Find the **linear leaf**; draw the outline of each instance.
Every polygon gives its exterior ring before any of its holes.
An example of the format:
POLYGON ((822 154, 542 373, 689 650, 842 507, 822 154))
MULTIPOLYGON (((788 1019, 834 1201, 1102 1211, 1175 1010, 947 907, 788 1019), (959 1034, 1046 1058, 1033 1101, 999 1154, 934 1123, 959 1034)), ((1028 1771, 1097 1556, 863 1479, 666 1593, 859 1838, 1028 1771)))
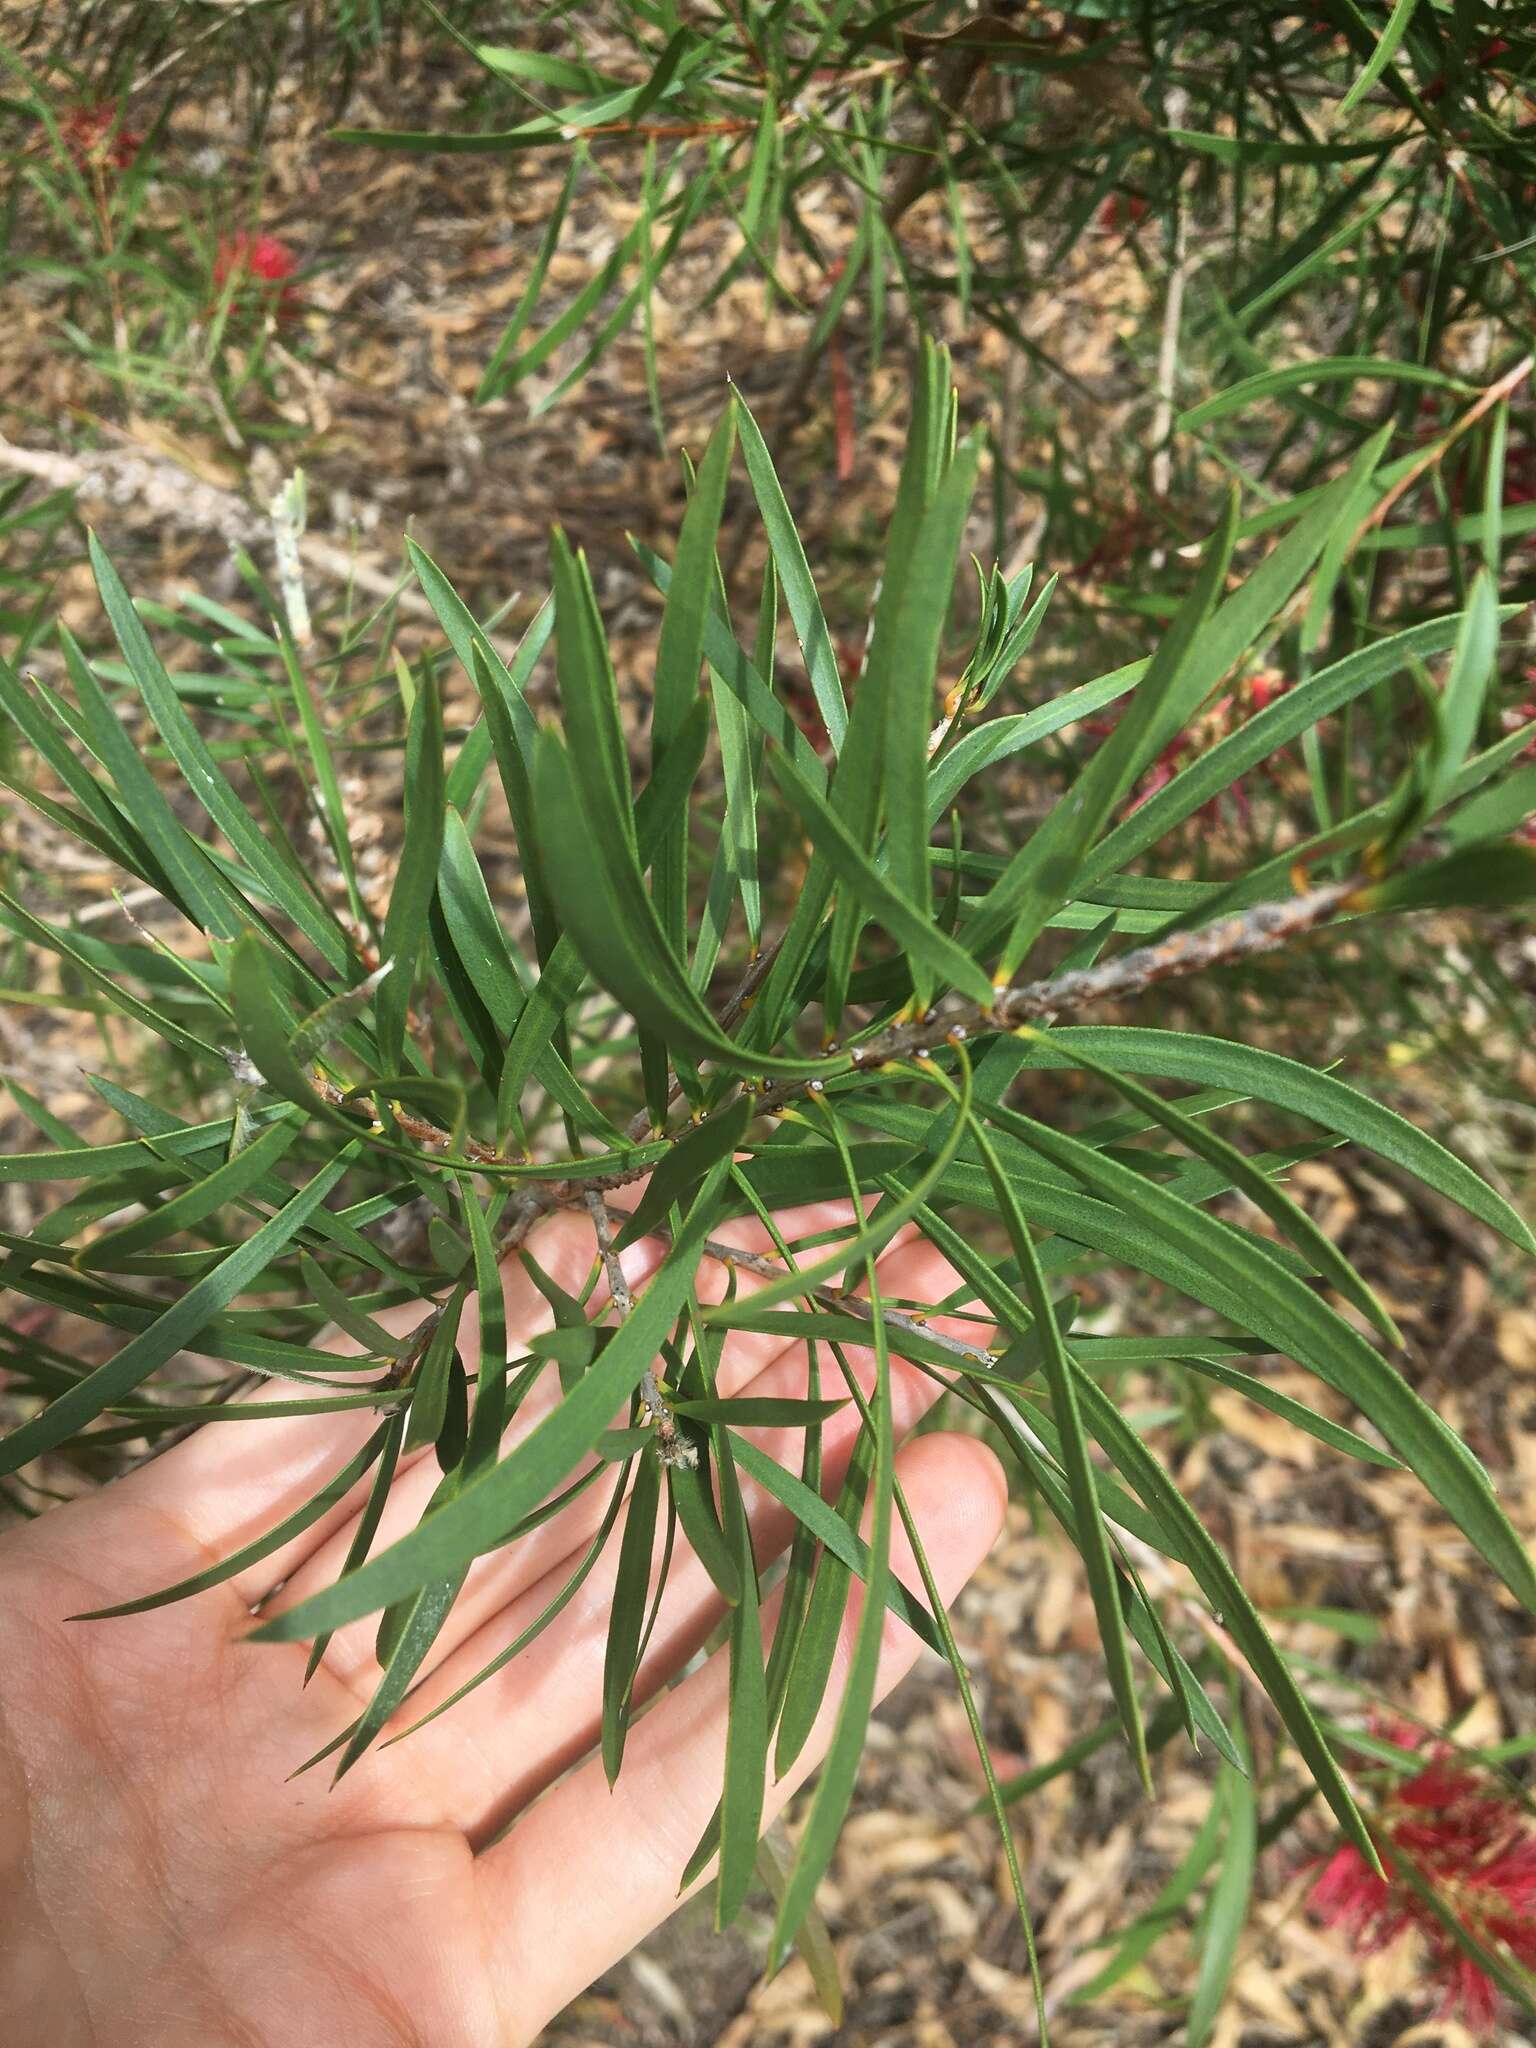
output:
POLYGON ((768 755, 769 770, 800 816, 818 852, 868 912, 945 983, 984 1003, 992 1001, 993 990, 990 978, 965 951, 933 924, 926 911, 903 895, 858 846, 831 808, 786 756, 774 748, 768 755))
MULTIPOLYGON (((873 1508, 864 1599, 830 1744, 776 1914, 770 1950, 770 1967, 781 1968, 833 1853, 852 1794, 867 1735, 884 1632, 886 1592, 891 1575, 890 1546, 895 1478, 889 1359, 882 1318, 873 1325, 877 1381, 871 1407, 875 1422, 871 1485, 873 1508)), ((873 1256, 865 1264, 872 1297, 879 1295, 873 1256)))
POLYGON ((300 1122, 290 1116, 266 1129, 243 1151, 191 1187, 140 1217, 96 1238, 77 1255, 77 1263, 89 1268, 145 1247, 164 1244, 168 1239, 204 1221, 225 1205, 242 1199, 286 1153, 300 1132, 300 1122))
POLYGON ((354 1574, 264 1624, 256 1633, 267 1640, 298 1640, 389 1605, 437 1577, 445 1576, 501 1541, 591 1449, 640 1382, 685 1303, 702 1243, 717 1207, 725 1170, 723 1164, 703 1188, 665 1261, 596 1361, 555 1408, 499 1463, 466 1479, 454 1498, 354 1574))
POLYGON ((1318 358, 1264 370, 1204 400, 1179 415, 1176 430, 1189 433, 1272 396, 1284 394, 1304 385, 1334 381, 1381 380, 1462 392, 1471 389, 1466 383, 1421 363, 1393 361, 1368 355, 1318 358))
MULTIPOLYGON (((1374 1292, 1309 1216, 1266 1174, 1232 1144, 1218 1136, 1205 1122, 1192 1117, 1078 1048, 1069 1048, 1068 1059, 1097 1075, 1198 1156, 1222 1170, 1232 1184, 1273 1221, 1314 1268, 1365 1315, 1392 1344, 1401 1345, 1402 1335, 1374 1292)), ((1049 1036, 1026 1026, 1025 1043, 1049 1036)))
POLYGON ((1169 1474, 1129 1426, 1103 1391, 1077 1368, 1076 1376, 1086 1422, 1148 1508, 1173 1530, 1197 1583, 1252 1667, 1345 1832, 1372 1868, 1379 1867, 1375 1847, 1334 1757, 1281 1652, 1277 1648, 1228 1561, 1169 1474))
POLYGON ((270 901, 296 924, 334 968, 345 967, 351 947, 332 912, 319 900, 301 865, 272 847, 253 821, 248 806, 238 797, 193 722, 153 646, 114 566, 93 534, 89 538, 92 565, 105 608, 143 700, 192 793, 263 888, 270 901))
POLYGON ((744 401, 737 394, 743 455, 776 566, 779 582, 801 647, 813 696, 834 752, 840 752, 849 723, 846 702, 829 631, 802 544, 761 433, 744 401))
MULTIPOLYGON (((659 768, 687 716, 698 699, 705 627, 714 600, 715 546, 735 442, 735 406, 729 403, 708 442, 681 528, 657 648, 652 717, 652 767, 659 768)), ((653 870, 653 884, 659 919, 679 955, 686 944, 687 811, 680 808, 658 847, 653 870)))
POLYGON ((615 1241, 615 1249, 623 1249, 663 1223, 673 1206, 685 1203, 710 1169, 720 1160, 732 1157, 742 1140, 752 1116, 751 1097, 739 1096, 714 1115, 684 1133, 653 1172, 642 1197, 615 1241))
POLYGON ((568 936, 597 979, 644 1025, 656 1031, 670 1046, 725 1063, 739 1072, 804 1076, 820 1063, 742 1049, 719 1028, 665 939, 625 834, 618 830, 598 832, 602 820, 588 802, 595 778, 589 773, 584 787, 578 783, 571 756, 554 733, 541 735, 535 782, 541 842, 553 894, 568 936))
POLYGON ((441 703, 435 674, 428 664, 411 713, 405 759, 404 838, 382 936, 381 953, 394 969, 380 986, 375 1002, 379 1059, 385 1072, 401 1064, 408 1012, 417 963, 426 935, 442 844, 446 800, 441 703))
POLYGON ((1061 1026, 1030 1050, 1029 1064, 1055 1067, 1078 1051, 1125 1071, 1186 1081, 1198 1086, 1222 1086, 1296 1113, 1398 1165, 1527 1251, 1536 1253, 1536 1237, 1518 1213, 1453 1153, 1405 1118, 1337 1078, 1278 1053, 1204 1035, 1139 1027, 1061 1026))
POLYGON ((630 1693, 637 1670, 650 1581, 660 1494, 660 1463, 654 1455, 641 1454, 627 1505, 611 1603, 603 1672, 600 1746, 605 1775, 611 1787, 619 1774, 628 1729, 630 1693))
POLYGON ((1128 1221, 1146 1224, 1150 1235, 1137 1250, 1124 1252, 1145 1270, 1168 1277, 1187 1261, 1195 1271, 1179 1284, 1315 1372, 1367 1415, 1524 1606, 1536 1612, 1536 1574, 1525 1547, 1508 1522, 1484 1469, 1455 1432, 1360 1335, 1258 1243, 1122 1164, 1010 1110, 988 1103, 984 1112, 1115 1203, 1128 1221))
POLYGON ((119 1352, 0 1441, 0 1476, 8 1474, 72 1436, 110 1405, 121 1400, 192 1340, 272 1263, 303 1226, 352 1164, 356 1148, 350 1144, 279 1211, 119 1352))
POLYGON ((1024 1221, 999 1158, 974 1111, 968 1125, 992 1183, 1019 1270, 1038 1337, 1060 1443, 1061 1461, 1068 1483, 1077 1540, 1089 1582, 1112 1691, 1143 1786, 1151 1790, 1146 1745, 1108 1535, 1103 1521, 1068 1357, 1028 1224, 1024 1221))
MULTIPOLYGON (((395 1423, 393 1417, 378 1428, 359 1452, 298 1510, 220 1562, 159 1591, 118 1604, 68 1617, 73 1620, 100 1620, 144 1612, 196 1595, 240 1574, 288 1544, 345 1499, 378 1458, 395 1423)), ((249 1412, 270 1414, 273 1410, 265 1408, 249 1412)))

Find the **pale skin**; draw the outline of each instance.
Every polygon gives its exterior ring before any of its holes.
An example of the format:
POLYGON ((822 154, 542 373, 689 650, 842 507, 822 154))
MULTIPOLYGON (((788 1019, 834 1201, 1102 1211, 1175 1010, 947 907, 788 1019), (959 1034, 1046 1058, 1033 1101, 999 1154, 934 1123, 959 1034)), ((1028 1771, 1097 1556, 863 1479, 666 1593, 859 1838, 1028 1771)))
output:
MULTIPOLYGON (((56 1509, 0 1539, 0 2008, 13 2048, 289 2048, 298 2040, 339 2048, 516 2048, 675 1908, 679 1875, 719 1796, 725 1729, 725 1660, 716 1655, 638 1718, 613 1791, 594 1753, 616 1538, 560 1620, 504 1671, 407 1743, 373 1751, 333 1790, 326 1765, 290 1781, 289 1772, 351 1720, 375 1683, 374 1618, 339 1631, 306 1691, 304 1645, 248 1643, 253 1610, 278 1611, 337 1575, 362 1493, 251 1573, 182 1603, 130 1618, 69 1623, 67 1615, 132 1598, 200 1570, 294 1510, 360 1446, 372 1420, 350 1414, 214 1424, 95 1496, 56 1509)), ((596 1486, 526 1540, 477 1561, 407 1716, 413 1719, 481 1667, 542 1609, 587 1548, 605 1499, 596 1486)), ((1005 1506, 1005 1482, 992 1454, 970 1438, 932 1433, 905 1446, 897 1467, 938 1584, 950 1600, 995 1541, 1005 1506)), ((704 1569, 680 1542, 639 1690, 655 1696, 708 1637, 721 1611, 704 1569)), ((720 1391, 781 1396, 805 1392, 804 1350, 741 1332, 726 1346, 720 1391)), ((882 1254, 881 1293, 917 1304, 947 1299, 957 1277, 932 1247, 908 1235, 882 1254)), ((591 1221, 574 1211, 549 1218, 530 1239, 542 1267, 579 1291, 594 1261, 591 1221)), ((438 1474, 430 1453, 399 1472, 375 1548, 412 1526, 438 1474)), ((773 1815, 825 1750, 859 1609, 854 1596, 829 1703, 795 1773, 767 1790, 773 1815)), ((897 1360, 890 1379, 897 1436, 908 1433, 937 1393, 931 1378, 897 1360)), ((550 1327, 546 1304, 514 1264, 504 1278, 511 1338, 550 1327)), ((747 1492, 760 1560, 782 1552, 792 1528, 776 1502, 747 1492)), ((826 1486, 836 1488, 858 1427, 851 1404, 825 1425, 826 1486)), ((883 1695, 915 1660, 916 1639, 888 1620, 879 1672, 883 1695)), ((848 1210, 829 1205, 780 1218, 788 1237, 847 1224, 848 1210)), ((623 1255, 636 1287, 662 1254, 651 1240, 623 1255)), ((765 1431, 756 1440, 797 1467, 799 1433, 765 1431)), ((742 1249, 767 1250, 766 1233, 744 1221, 722 1232, 742 1249)), ((700 1297, 718 1300, 727 1275, 709 1260, 698 1271, 700 1297)), ((515 1441, 554 1395, 540 1385, 508 1435, 515 1441)), ((919 1574, 898 1529, 892 1561, 911 1585, 919 1574)), ((849 1354, 866 1390, 874 1383, 873 1356, 849 1354)), ((473 1370, 473 1303, 461 1347, 473 1370)))

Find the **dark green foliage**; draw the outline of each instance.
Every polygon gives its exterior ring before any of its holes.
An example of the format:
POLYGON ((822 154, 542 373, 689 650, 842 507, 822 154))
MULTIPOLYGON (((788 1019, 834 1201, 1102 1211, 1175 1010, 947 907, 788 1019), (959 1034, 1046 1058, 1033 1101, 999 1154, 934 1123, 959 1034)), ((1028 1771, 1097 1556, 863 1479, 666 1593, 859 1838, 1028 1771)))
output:
MULTIPOLYGON (((23 778, 53 774, 81 837, 175 907, 182 943, 167 953, 88 942, 5 898, 8 930, 189 1065, 204 1114, 191 1123, 103 1081, 131 1136, 92 1150, 36 1105, 48 1148, 0 1162, 5 1179, 73 1185, 31 1238, 6 1237, 0 1284, 121 1332, 121 1347, 93 1372, 7 1345, 3 1363, 36 1411, 0 1446, 0 1472, 228 1408, 154 1378, 185 1347, 380 1409, 366 1452, 279 1528, 184 1588, 123 1590, 129 1610, 197 1590, 279 1543, 376 1463, 369 1509, 339 1580, 260 1627, 264 1639, 307 1640, 376 1613, 383 1675, 374 1700, 330 1748, 352 1769, 410 1696, 470 1565, 594 1483, 609 1500, 595 1541, 523 1642, 560 1613, 614 1533, 630 1485, 602 1696, 602 1757, 619 1770, 650 1625, 679 1533, 697 1549, 728 1610, 731 1719, 720 1814, 697 1859, 719 1850, 718 1914, 729 1921, 754 1883, 765 1770, 794 1760, 821 1705, 852 1579, 868 1592, 824 1772, 793 1862, 776 1872, 775 1959, 799 1934, 852 1791, 888 1615, 960 1661, 918 1549, 920 1592, 896 1578, 892 1358, 911 1360, 985 1415, 1084 1558, 1119 1718, 1141 1767, 1173 1723, 1202 1730, 1224 1758, 1219 1813, 1195 1876, 1216 1868, 1196 2030, 1208 2024, 1252 1879, 1256 1819, 1242 1749, 1139 1578, 1126 1533, 1186 1567, 1261 1683, 1344 1828, 1371 1853, 1329 1736, 1227 1556, 1102 1383, 1118 1342, 1076 1332, 1069 1273, 1087 1253, 1129 1263, 1216 1318, 1153 1345, 1318 1433, 1336 1451, 1410 1466, 1516 1600, 1536 1612, 1536 1577, 1478 1462, 1384 1352, 1396 1333, 1368 1287, 1279 1185, 1290 1159, 1234 1144, 1247 1098, 1374 1150, 1532 1251, 1526 1223, 1451 1152, 1341 1079, 1235 1040, 1075 1019, 1076 1009, 1292 943, 1321 948, 1390 909, 1521 904, 1536 896, 1536 850, 1490 834, 1517 822, 1486 708, 1501 616, 1485 577, 1455 609, 1346 655, 1243 725, 1136 811, 1125 804, 1145 768, 1244 660, 1279 643, 1396 481, 1385 432, 1363 440, 1345 474, 1248 534, 1235 496, 1143 668, 1083 682, 1059 703, 990 716, 1025 646, 1052 623, 1022 577, 987 576, 974 647, 956 650, 948 616, 979 450, 956 436, 945 359, 924 351, 914 434, 864 674, 839 675, 817 591, 762 437, 734 397, 701 465, 668 590, 646 787, 638 795, 603 623, 583 558, 556 535, 553 618, 563 732, 537 727, 523 694, 551 624, 543 611, 510 666, 424 554, 412 564, 487 719, 450 754, 433 660, 410 678, 403 839, 388 910, 371 930, 337 908, 240 791, 269 730, 214 755, 101 550, 96 574, 126 665, 121 686, 66 639, 68 694, 2 672, 23 778), (1295 884, 1275 857, 1202 884, 1128 867, 1231 777, 1367 689, 1430 706, 1416 740, 1388 754, 1295 884), (496 1274, 539 1212, 614 1200, 650 1172, 632 1230, 668 1240, 654 1278, 599 1319, 527 1258, 558 1328, 510 1348, 496 1274), (1102 750, 1040 773, 1044 819, 1007 862, 951 843, 948 810, 994 764, 1124 694, 1130 709, 1102 750), (764 1287, 703 1306, 692 1285, 702 1250, 726 1219, 845 1194, 871 1200, 846 1241, 786 1242, 764 1287), (878 1288, 877 1255, 913 1218, 953 1260, 981 1308, 974 1343, 941 1336, 878 1288), (751 657, 737 641, 714 546, 738 440, 775 563, 751 657), (526 953, 498 918, 469 823, 493 757, 520 842, 533 934, 526 953), (730 1399, 714 1380, 729 1329, 775 1329, 814 1346, 806 1398, 730 1399), (766 1655, 739 1473, 770 1490, 798 1523, 783 1606, 766 1655), (798 902, 758 959, 757 849, 802 831, 814 854, 798 902), (769 681, 780 592, 832 743, 826 762, 802 739, 769 681), (375 1549, 381 1501, 401 1449, 431 1445, 443 1477, 416 1528, 375 1549), (1360 1430, 1305 1413, 1265 1386, 1263 1352, 1290 1356, 1342 1396, 1360 1430), (1085 1074, 1109 1101, 1071 1092, 1050 1124, 1005 1100, 1020 1073, 1085 1074), (835 1505, 819 1494, 822 1426, 853 1402, 859 1445, 835 1505), (432 1215, 425 1263, 400 1264, 369 1233, 424 1196, 432 1215), (550 1365, 562 1398, 506 1449, 503 1428, 550 1365), (805 1433, 795 1470, 773 1462, 741 1432, 767 1425, 805 1433), (375 1312, 413 1297, 434 1307, 411 1341, 386 1339, 375 1312), (129 723, 147 716, 164 741, 172 780, 145 771, 129 723), (1248 1195, 1279 1239, 1210 1208, 1228 1190, 1248 1195), (716 962, 741 960, 756 1000, 722 1005, 716 962), (366 1347, 361 1361, 310 1348, 332 1320, 366 1347), (478 1364, 459 1356, 460 1311, 478 1296, 478 1364), (870 1393, 842 1368, 848 1343, 873 1349, 870 1393), (965 677, 941 715, 940 672, 965 677), (616 1008, 641 1034, 614 1040, 616 1008)), ((273 704, 292 701, 292 656, 273 638, 261 675, 273 704)))

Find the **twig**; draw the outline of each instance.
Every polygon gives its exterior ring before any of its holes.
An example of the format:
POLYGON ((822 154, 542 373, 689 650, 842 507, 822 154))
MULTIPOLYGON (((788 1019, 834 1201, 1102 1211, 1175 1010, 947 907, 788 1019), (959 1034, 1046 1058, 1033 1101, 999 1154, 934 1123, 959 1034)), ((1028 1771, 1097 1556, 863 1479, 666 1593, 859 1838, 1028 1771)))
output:
POLYGON ((1493 406, 1504 398, 1530 374, 1536 357, 1528 353, 1510 370, 1482 391, 1477 399, 1438 441, 1434 442, 1363 519, 1350 541, 1351 553, 1371 529, 1382 522, 1390 510, 1419 480, 1426 472, 1440 462, 1451 446, 1493 406))
MULTIPOLYGON (((881 1304, 881 1321, 888 1330, 920 1340, 923 1345, 945 1351, 963 1368, 994 1370, 997 1362, 991 1353, 933 1329, 922 1317, 881 1304)), ((702 1248, 703 1255, 729 1267, 736 1266, 773 1281, 783 1279, 785 1267, 770 1254, 755 1253, 707 1238, 702 1248)), ((821 1306, 853 1317, 872 1325, 875 1315, 868 1300, 823 1283, 810 1286, 806 1291, 821 1306)), ((659 1227, 657 1234, 666 1235, 659 1227)))
MULTIPOLYGON (((1135 997, 1153 985, 1273 950, 1321 926, 1366 886, 1367 878, 1358 875, 1281 901, 1265 901, 1201 929, 1179 932, 1096 966, 999 989, 991 1006, 953 1001, 918 1018, 899 1020, 875 1036, 817 1061, 813 1073, 766 1088, 756 1094, 759 1112, 772 1114, 802 1092, 820 1093, 828 1081, 857 1075, 977 1036, 994 1034, 1099 1002, 1135 997)), ((521 1240, 538 1216, 553 1209, 588 1204, 590 1196, 637 1182, 651 1170, 648 1165, 625 1167, 601 1175, 544 1182, 524 1193, 504 1248, 521 1240)), ((398 1128, 421 1142, 447 1148, 454 1144, 450 1133, 396 1104, 398 1128)), ((461 1156, 488 1166, 507 1163, 495 1147, 465 1136, 458 1144, 461 1156)), ((340 1085, 317 1073, 311 1077, 317 1092, 337 1107, 349 1098, 340 1085)))
MULTIPOLYGON (((1264 902, 1204 928, 1176 933, 1096 966, 998 990, 992 1006, 964 1003, 941 1007, 916 1020, 906 1020, 824 1062, 829 1079, 850 1071, 866 1071, 981 1034, 985 1035, 1098 1002, 1137 996, 1155 984, 1274 949, 1320 926, 1365 885, 1358 876, 1280 901, 1264 902)), ((817 1093, 826 1083, 815 1076, 778 1084, 762 1093, 759 1107, 772 1112, 806 1087, 817 1093)))
MULTIPOLYGON (((652 1420, 658 1456, 664 1466, 693 1468, 697 1464, 697 1452, 693 1443, 679 1432, 675 1415, 662 1393, 653 1365, 647 1365, 640 1381, 640 1397, 652 1420)), ((609 1212, 599 1191, 589 1188, 584 1198, 593 1226, 600 1258, 608 1283, 611 1303, 622 1323, 633 1311, 633 1297, 612 1240, 609 1212)))
MULTIPOLYGON (((130 507, 142 518, 247 546, 259 544, 267 531, 266 524, 237 493, 213 484, 160 455, 150 457, 133 448, 91 451, 88 458, 16 445, 0 434, 0 469, 30 476, 54 490, 72 490, 115 506, 130 507)), ((395 601, 406 614, 437 623, 427 600, 393 576, 318 535, 304 533, 296 543, 306 566, 332 581, 356 586, 375 599, 395 601)))

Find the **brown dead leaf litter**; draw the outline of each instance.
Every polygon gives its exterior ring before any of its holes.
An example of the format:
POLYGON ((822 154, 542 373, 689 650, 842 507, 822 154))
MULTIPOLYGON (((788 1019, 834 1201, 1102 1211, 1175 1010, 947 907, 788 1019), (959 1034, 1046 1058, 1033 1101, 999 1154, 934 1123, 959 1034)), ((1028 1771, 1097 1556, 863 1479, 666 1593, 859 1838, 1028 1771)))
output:
MULTIPOLYGON (((655 336, 668 449, 656 442, 638 332, 619 340, 571 399, 540 414, 536 403, 579 353, 580 340, 513 396, 475 408, 472 391, 526 279, 559 182, 559 165, 377 156, 328 144, 323 109, 281 95, 264 156, 261 225, 301 251, 309 273, 300 331, 280 339, 271 396, 233 435, 204 409, 132 410, 59 339, 60 295, 40 280, 15 293, 0 339, 0 426, 46 488, 49 462, 83 471, 82 503, 137 592, 171 601, 186 587, 236 599, 229 539, 265 548, 261 508, 282 471, 302 462, 310 479, 312 596, 325 635, 349 561, 360 565, 365 606, 397 577, 399 532, 408 525, 483 612, 519 593, 514 625, 542 592, 548 526, 559 519, 590 551, 627 698, 639 722, 657 610, 625 535, 667 546, 681 511, 676 446, 698 447, 731 376, 768 424, 796 376, 809 322, 738 283, 701 313, 725 246, 713 231, 697 233, 656 297, 655 336)), ((878 1719, 851 1821, 822 1896, 846 1990, 843 2024, 827 2021, 799 1961, 766 1985, 757 1979, 765 1923, 718 1941, 689 1907, 547 2031, 559 2048, 804 2048, 814 2043, 971 2048, 1037 2039, 1026 1961, 990 1823, 970 1813, 981 1782, 945 1669, 927 1658, 878 1719)), ((1490 1741, 1530 1730, 1536 1663, 1531 1634, 1410 1479, 1345 1461, 1232 1395, 1216 1393, 1199 1434, 1157 1424, 1158 1447, 1288 1644, 1338 1676, 1311 1681, 1324 1708, 1353 1720, 1364 1683, 1426 1720, 1490 1741), (1287 1611, 1323 1607, 1378 1619, 1380 1639, 1359 1645, 1287 1611)), ((1200 1948, 1187 1915, 1108 1996, 1074 2003, 1108 1952, 1100 1945, 1155 1897, 1192 1843, 1211 1798, 1212 1768, 1176 1741, 1155 1758, 1156 1799, 1144 1800, 1116 1743, 1014 1810, 1035 1915, 1053 2039, 1067 2048, 1147 2048, 1178 2040, 1200 1948)), ((1345 1150, 1297 1168, 1290 1185, 1378 1288, 1408 1337, 1407 1371, 1489 1463, 1521 1532, 1536 1538, 1536 1314, 1527 1285, 1481 1228, 1345 1150)), ((1465 2034, 1429 2017, 1411 1947, 1363 1961, 1309 1921, 1303 1894, 1331 1830, 1313 1813, 1261 1857, 1256 1901, 1213 2041, 1220 2048, 1461 2048, 1465 2034)), ((1021 1504, 956 1614, 1001 1773, 1048 1761, 1109 1713, 1081 1571, 1066 1547, 1021 1504)), ((907 378, 895 351, 876 369, 851 336, 859 422, 853 476, 839 480, 824 369, 783 444, 790 491, 837 626, 855 633, 899 455, 907 378)), ((1148 283, 1132 252, 1104 242, 1025 314, 1030 335, 1072 369, 1057 402, 1104 452, 1146 418, 1148 283)), ((83 1128, 99 1112, 79 1073, 102 1056, 68 1011, 0 1008, 0 1065, 83 1128)), ((49 901, 106 928, 113 880, 29 819, 2 828, 49 901)), ((635 180, 617 165, 614 188, 579 200, 550 276, 551 307, 580 286, 633 219, 635 180)), ((1393 1099, 1478 1150, 1497 1116, 1418 1047, 1393 1099)), ((966 401, 1011 437, 1022 368, 993 332, 951 334, 966 401)), ((439 62, 353 103, 358 125, 453 125, 461 73, 439 62)), ((1303 970, 1264 1008, 1293 1050, 1341 1051, 1330 985, 1303 970)), ((1106 1271, 1084 1284, 1083 1321, 1102 1332, 1155 1332, 1184 1310, 1106 1271)), ((396 756, 359 754, 352 800, 385 882, 398 802, 396 756)), ((205 105, 175 111, 167 146, 216 154, 232 179, 252 168, 233 117, 205 105)), ((1299 1788, 1266 1713, 1248 1699, 1266 1814, 1299 1788)), ((59 576, 57 602, 83 636, 100 638, 95 597, 78 555, 59 576)), ((831 251, 846 245, 852 223, 831 191, 807 199, 807 220, 831 251)), ((1007 507, 1004 551, 1027 560, 1040 508, 1024 498, 1007 507)), ((492 817, 487 866, 515 902, 515 850, 492 817)), ((1143 1414, 1168 1403, 1166 1379, 1125 1379, 1124 1405, 1143 1414)), ((1503 1047, 1511 1094, 1528 1104, 1536 1078, 1531 1052, 1503 1047)), ((1173 1573, 1161 1588, 1169 1620, 1193 1644, 1200 1629, 1173 1573)), ((1278 1362, 1265 1369, 1297 1400, 1329 1400, 1306 1375, 1278 1362)), ((943 226, 917 208, 903 232, 943 258, 943 226)), ((1529 941, 1513 941, 1504 962, 1518 990, 1536 982, 1529 941)), ((27 1190, 6 1189, 6 1228, 28 1227, 27 1190)), ((9 1115, 0 1141, 32 1144, 30 1125, 9 1115)), ((407 614, 398 631, 408 652, 425 629, 407 614)))

